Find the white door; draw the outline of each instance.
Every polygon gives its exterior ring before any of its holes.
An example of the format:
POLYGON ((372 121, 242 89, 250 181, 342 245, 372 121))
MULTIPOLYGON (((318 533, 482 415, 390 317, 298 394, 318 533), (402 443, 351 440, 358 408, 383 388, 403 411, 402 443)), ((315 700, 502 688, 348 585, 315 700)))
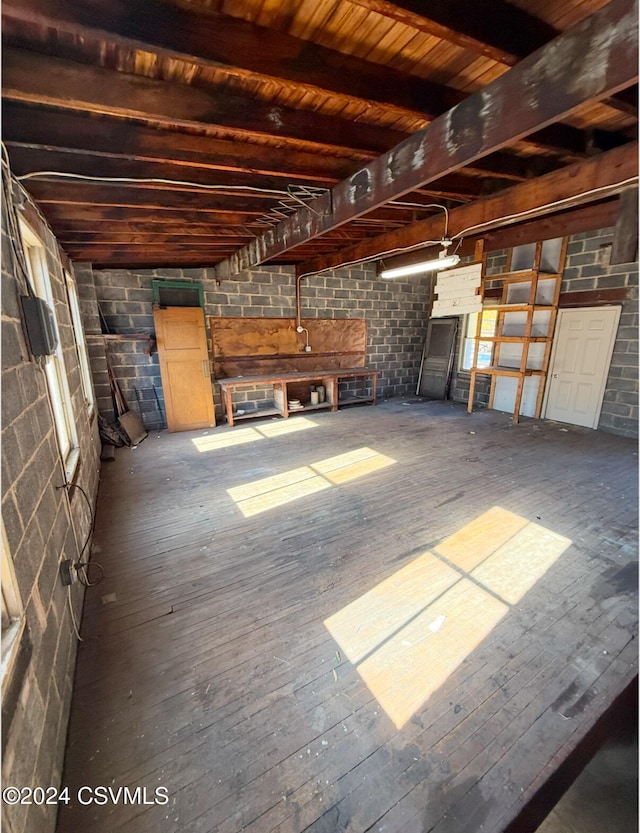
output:
POLYGON ((597 427, 620 314, 620 307, 595 307, 597 308, 563 309, 558 312, 546 394, 545 418, 591 428, 597 427))

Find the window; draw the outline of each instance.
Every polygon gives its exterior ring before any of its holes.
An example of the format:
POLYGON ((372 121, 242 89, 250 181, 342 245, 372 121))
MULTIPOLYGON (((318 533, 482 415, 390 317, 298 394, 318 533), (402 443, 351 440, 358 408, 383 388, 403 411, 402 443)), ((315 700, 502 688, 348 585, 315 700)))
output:
MULTIPOLYGON (((48 391, 53 413, 57 442, 64 466, 67 482, 72 479, 79 457, 78 440, 73 415, 70 393, 65 368, 62 347, 58 338, 58 345, 54 354, 45 358, 44 365, 48 391)), ((55 303, 52 290, 50 277, 46 261, 46 254, 43 244, 29 227, 22 223, 20 225, 26 262, 32 286, 36 294, 47 302, 53 313, 58 328, 55 303)))
POLYGON ((195 282, 183 280, 176 280, 156 279, 152 281, 153 304, 162 307, 172 306, 189 307, 204 307, 204 297, 202 284, 195 282))
POLYGON ((64 275, 69 303, 81 376, 81 382, 86 406, 90 415, 94 412, 94 397, 92 379, 89 363, 76 285, 70 274, 65 271, 64 275))
POLYGON ((22 607, 4 526, 2 524, 1 577, 2 612, 1 669, 1 677, 4 682, 12 666, 19 641, 19 636, 24 624, 22 607))
MULTIPOLYGON (((478 313, 473 313, 466 316, 466 324, 464 334, 461 365, 461 370, 468 370, 473 366, 475 337, 477 330, 478 313)), ((482 317, 480 332, 480 336, 488 338, 495 336, 497 321, 497 310, 485 308, 481 313, 482 317)), ((493 342, 479 340, 476 367, 485 368, 491 366, 493 351, 493 342)))

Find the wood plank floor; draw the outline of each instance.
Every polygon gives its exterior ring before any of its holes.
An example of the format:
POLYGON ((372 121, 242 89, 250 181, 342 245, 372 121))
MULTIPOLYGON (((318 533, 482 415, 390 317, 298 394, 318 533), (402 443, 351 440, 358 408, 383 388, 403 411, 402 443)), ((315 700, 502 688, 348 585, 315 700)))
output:
POLYGON ((76 800, 61 808, 57 833, 271 833, 365 833, 474 833, 504 830, 637 673, 637 442, 534 419, 513 426, 508 415, 483 410, 470 415, 454 404, 397 399, 378 404, 180 434, 154 433, 137 448, 118 450, 115 462, 103 466, 92 559, 104 565, 105 579, 87 591, 64 778, 73 798, 80 786, 146 788, 147 805, 122 799, 84 806, 76 800), (154 804, 156 787, 166 788, 167 804, 154 804))

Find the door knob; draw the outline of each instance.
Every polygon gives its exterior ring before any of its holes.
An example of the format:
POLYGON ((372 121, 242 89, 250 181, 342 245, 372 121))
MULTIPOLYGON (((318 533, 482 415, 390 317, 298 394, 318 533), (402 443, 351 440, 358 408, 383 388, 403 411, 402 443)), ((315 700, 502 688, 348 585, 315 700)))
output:
POLYGON ((552 377, 553 378, 558 378, 560 374, 554 373, 552 377))

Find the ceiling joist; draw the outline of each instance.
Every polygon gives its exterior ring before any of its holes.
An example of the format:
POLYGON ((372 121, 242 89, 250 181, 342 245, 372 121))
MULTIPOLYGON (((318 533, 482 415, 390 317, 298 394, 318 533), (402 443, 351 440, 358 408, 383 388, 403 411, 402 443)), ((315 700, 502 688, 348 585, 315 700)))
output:
POLYGON ((525 136, 569 114, 587 100, 597 100, 637 82, 637 0, 613 0, 610 4, 533 54, 493 82, 352 176, 275 228, 216 267, 217 277, 226 278, 270 260, 387 202, 454 171, 525 136))
POLYGON ((220 266, 221 275, 254 263, 339 262, 344 250, 379 250, 377 237, 403 233, 404 228, 443 214, 432 203, 454 210, 504 194, 515 183, 545 185, 547 175, 632 142, 637 121, 635 73, 635 4, 628 0, 566 0, 562 12, 544 3, 534 7, 511 0, 433 0, 319 0, 314 4, 282 4, 251 0, 8 0, 3 5, 4 74, 3 135, 13 170, 34 197, 61 242, 74 255, 114 264, 194 265, 220 266))
POLYGON ((434 117, 461 100, 464 95, 448 87, 397 71, 240 19, 208 12, 205 19, 194 11, 151 0, 102 0, 98 10, 90 3, 78 3, 71 0, 4 0, 3 15, 7 21, 55 27, 83 38, 106 39, 127 48, 152 50, 160 56, 228 70, 234 74, 288 82, 304 89, 327 92, 376 102, 395 109, 420 112, 425 117, 434 117))
MULTIPOLYGON (((495 195, 455 209, 449 213, 448 232, 450 236, 477 236, 483 232, 524 221, 529 213, 551 214, 620 193, 634 184, 638 177, 638 143, 631 143, 626 146, 578 163, 530 182, 515 185, 495 195)), ((310 274, 354 262, 375 259, 385 254, 421 246, 426 241, 443 237, 444 223, 442 215, 429 218, 373 239, 300 264, 296 270, 301 274, 310 274)))

